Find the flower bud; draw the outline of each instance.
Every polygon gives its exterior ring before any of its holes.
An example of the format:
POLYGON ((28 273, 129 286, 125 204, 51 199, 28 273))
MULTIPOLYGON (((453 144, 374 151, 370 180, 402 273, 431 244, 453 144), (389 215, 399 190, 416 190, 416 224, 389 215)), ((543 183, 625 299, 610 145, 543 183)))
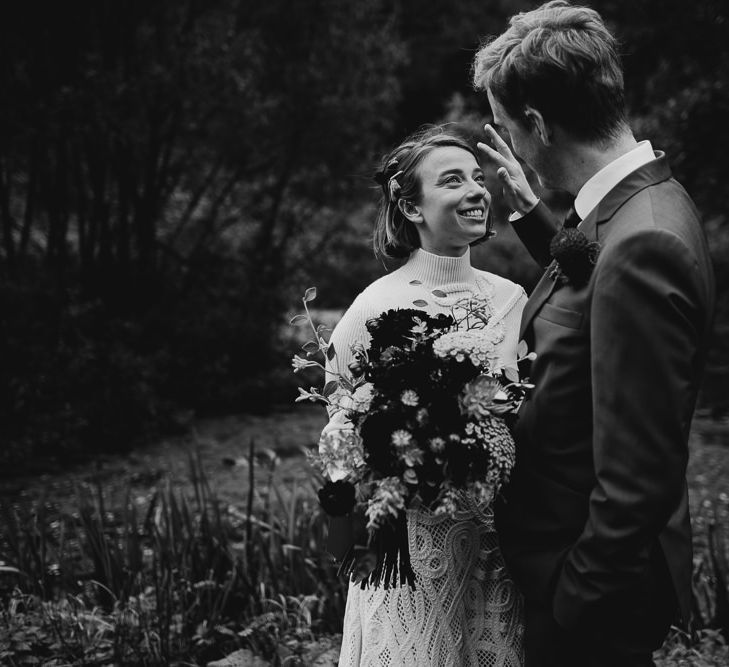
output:
POLYGON ((354 360, 348 364, 348 368, 353 377, 356 378, 360 377, 363 374, 364 370, 361 364, 358 360, 354 360))

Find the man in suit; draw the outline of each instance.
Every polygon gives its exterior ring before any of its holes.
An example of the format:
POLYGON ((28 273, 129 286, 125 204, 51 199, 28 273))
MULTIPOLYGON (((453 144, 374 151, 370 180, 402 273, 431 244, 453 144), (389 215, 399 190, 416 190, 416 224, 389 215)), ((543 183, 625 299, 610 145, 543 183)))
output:
POLYGON ((507 32, 482 47, 475 58, 474 85, 487 92, 495 122, 508 132, 514 154, 489 125, 483 151, 498 167, 497 173, 513 208, 512 225, 537 261, 548 268, 523 311, 522 336, 537 355, 528 374, 536 389, 522 407, 515 431, 517 457, 510 487, 497 509, 497 526, 507 564, 525 597, 527 667, 652 666, 652 651, 661 645, 672 622, 689 617, 692 558, 686 479, 688 434, 704 362, 713 308, 713 278, 706 243, 694 205, 684 189, 673 179, 665 156, 646 141, 637 142, 626 121, 622 72, 615 41, 597 12, 558 0, 512 18, 507 32), (574 213, 562 229, 530 189, 514 153, 537 173, 541 186, 565 190, 575 196, 574 213))

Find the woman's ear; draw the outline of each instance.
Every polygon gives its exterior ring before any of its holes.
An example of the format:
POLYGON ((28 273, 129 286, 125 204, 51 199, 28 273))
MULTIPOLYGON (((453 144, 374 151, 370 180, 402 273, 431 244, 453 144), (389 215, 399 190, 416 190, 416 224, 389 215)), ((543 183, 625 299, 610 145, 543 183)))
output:
POLYGON ((532 129, 535 130, 540 139, 545 146, 549 146, 551 143, 551 132, 543 116, 539 110, 527 105, 524 111, 527 121, 532 129))
POLYGON ((397 203, 398 208, 407 220, 416 224, 423 222, 422 214, 418 206, 409 200, 403 199, 399 199, 397 203))

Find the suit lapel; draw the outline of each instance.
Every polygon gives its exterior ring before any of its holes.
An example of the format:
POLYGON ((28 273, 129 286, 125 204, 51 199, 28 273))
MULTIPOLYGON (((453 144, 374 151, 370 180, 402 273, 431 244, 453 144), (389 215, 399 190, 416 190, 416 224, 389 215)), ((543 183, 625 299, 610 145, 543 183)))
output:
POLYGON ((552 279, 550 274, 557 264, 555 260, 546 268, 545 272, 534 289, 525 306, 523 311, 519 338, 523 340, 526 330, 546 300, 550 297, 556 286, 557 281, 552 279))
MULTIPOLYGON (((667 179, 672 176, 663 152, 656 152, 656 159, 631 173, 610 191, 595 209, 580 223, 579 228, 590 241, 598 241, 598 225, 610 220, 619 207, 634 195, 645 188, 667 179)), ((556 289, 557 282, 549 276, 556 265, 554 261, 547 268, 543 276, 537 284, 525 306, 522 316, 522 320, 519 338, 523 339, 527 330, 543 305, 556 289)))

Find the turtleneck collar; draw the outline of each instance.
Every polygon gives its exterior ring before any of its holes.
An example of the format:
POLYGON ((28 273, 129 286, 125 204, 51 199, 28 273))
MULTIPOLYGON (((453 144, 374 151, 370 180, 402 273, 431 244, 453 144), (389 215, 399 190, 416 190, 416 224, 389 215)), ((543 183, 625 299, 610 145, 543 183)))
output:
POLYGON ((429 286, 437 286, 455 283, 472 283, 475 279, 475 273, 470 261, 470 246, 463 255, 459 257, 442 256, 434 254, 419 248, 412 252, 408 260, 401 270, 409 280, 418 280, 429 286))

